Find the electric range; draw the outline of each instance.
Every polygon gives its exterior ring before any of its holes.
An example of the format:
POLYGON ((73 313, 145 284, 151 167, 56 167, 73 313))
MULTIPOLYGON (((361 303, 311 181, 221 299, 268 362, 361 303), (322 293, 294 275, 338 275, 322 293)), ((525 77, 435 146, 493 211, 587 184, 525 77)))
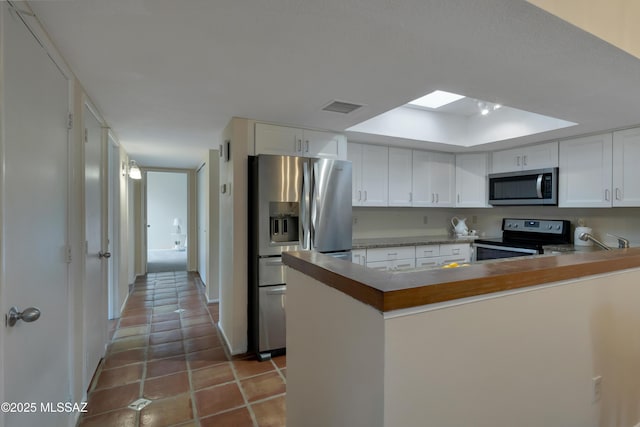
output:
POLYGON ((528 219, 504 218, 502 222, 502 237, 494 239, 477 239, 474 243, 477 261, 542 254, 544 245, 567 244, 571 243, 571 221, 562 220, 528 219))

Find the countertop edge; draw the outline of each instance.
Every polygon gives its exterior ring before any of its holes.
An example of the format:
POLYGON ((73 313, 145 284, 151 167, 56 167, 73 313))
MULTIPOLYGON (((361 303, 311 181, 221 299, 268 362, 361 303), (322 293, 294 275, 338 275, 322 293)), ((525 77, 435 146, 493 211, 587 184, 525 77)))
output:
POLYGON ((496 292, 574 279, 633 268, 640 268, 640 248, 631 248, 606 251, 516 259, 495 263, 478 264, 454 269, 439 269, 400 273, 381 272, 319 253, 307 251, 286 252, 282 255, 284 264, 383 312, 426 305, 496 292))

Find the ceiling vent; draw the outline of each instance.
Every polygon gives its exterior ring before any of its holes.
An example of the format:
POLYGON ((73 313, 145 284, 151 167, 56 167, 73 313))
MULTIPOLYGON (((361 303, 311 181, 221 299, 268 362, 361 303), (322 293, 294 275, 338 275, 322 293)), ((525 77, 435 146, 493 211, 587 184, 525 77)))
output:
POLYGON ((342 101, 334 100, 324 107, 322 109, 323 111, 327 111, 339 113, 344 114, 348 114, 362 107, 363 105, 356 104, 342 101))

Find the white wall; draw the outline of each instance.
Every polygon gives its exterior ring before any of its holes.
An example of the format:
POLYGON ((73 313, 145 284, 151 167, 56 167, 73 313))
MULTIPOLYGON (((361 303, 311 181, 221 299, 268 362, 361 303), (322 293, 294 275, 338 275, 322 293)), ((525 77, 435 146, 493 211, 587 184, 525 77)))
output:
MULTIPOLYGON (((287 425, 295 427, 328 426, 371 427, 382 426, 384 410, 384 319, 378 311, 351 298, 295 270, 287 268, 287 319, 295 319, 287 322, 287 425)), ((413 424, 427 427, 436 424, 413 424)), ((397 424, 397 426, 408 426, 411 424, 397 424)))
MULTIPOLYGON (((179 218, 181 226, 181 234, 187 235, 189 223, 187 213, 188 196, 187 189, 187 173, 148 171, 146 176, 147 190, 147 208, 148 240, 148 250, 161 249, 173 249, 174 245, 176 229, 173 225, 174 218, 179 218)), ((184 239, 180 245, 184 245, 184 239)))
POLYGON ((416 309, 383 314, 299 272, 288 268, 287 359, 287 425, 294 427, 307 425, 482 427, 507 426, 536 427, 631 427, 640 421, 640 335, 640 310, 636 309, 640 296, 640 268, 475 298, 460 302, 436 304, 416 309), (593 377, 602 376, 601 399, 594 401, 593 377))
POLYGON ((583 219, 586 225, 593 228, 593 234, 609 245, 616 246, 618 241, 606 235, 608 233, 620 235, 628 238, 634 246, 640 246, 640 208, 619 208, 587 209, 526 206, 524 207, 461 208, 353 208, 353 215, 358 221, 353 227, 354 238, 430 235, 448 234, 451 230, 450 218, 454 216, 467 219, 468 226, 486 237, 495 237, 501 234, 501 220, 505 217, 528 218, 561 219, 571 220, 573 226, 577 225, 579 219, 583 219), (424 224, 425 215, 428 223, 424 224))
MULTIPOLYGON (((385 425, 484 426, 561 427, 634 426, 640 419, 640 388, 637 380, 640 376, 640 311, 636 308, 640 295, 640 269, 561 283, 554 286, 388 320, 385 324, 385 425), (602 376, 602 398, 594 402, 593 377, 602 376)), ((288 379, 294 375, 288 359, 288 379)))
POLYGON ((220 195, 220 320, 219 325, 223 336, 233 354, 245 353, 247 349, 247 333, 248 273, 247 269, 248 245, 247 226, 248 156, 253 150, 254 131, 252 120, 233 118, 222 133, 221 143, 227 140, 231 143, 231 160, 220 162, 220 185, 226 185, 226 193, 220 195))

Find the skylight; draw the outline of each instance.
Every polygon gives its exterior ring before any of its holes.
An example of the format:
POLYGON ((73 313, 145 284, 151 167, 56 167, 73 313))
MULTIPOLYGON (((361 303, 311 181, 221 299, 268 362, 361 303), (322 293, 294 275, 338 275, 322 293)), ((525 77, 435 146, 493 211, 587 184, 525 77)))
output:
POLYGON ((407 104, 411 105, 436 109, 443 106, 464 98, 466 96, 439 90, 437 90, 424 96, 414 100, 407 104))

